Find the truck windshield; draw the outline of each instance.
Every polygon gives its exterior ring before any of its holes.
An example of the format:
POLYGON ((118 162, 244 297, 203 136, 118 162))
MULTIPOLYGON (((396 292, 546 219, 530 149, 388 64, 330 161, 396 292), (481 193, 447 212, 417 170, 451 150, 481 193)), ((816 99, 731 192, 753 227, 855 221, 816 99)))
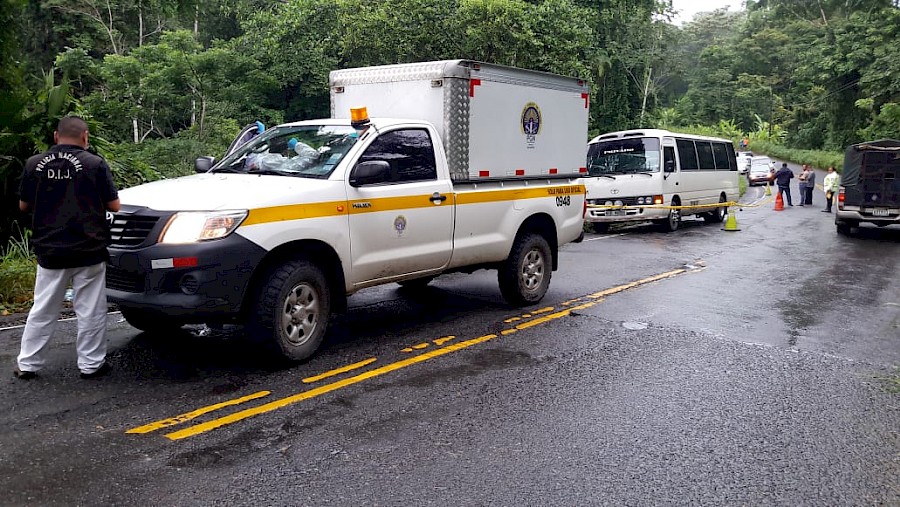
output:
POLYGON ((588 149, 587 162, 589 176, 595 176, 646 173, 655 173, 660 171, 660 141, 656 138, 632 138, 606 141, 591 144, 588 149))
POLYGON ((270 174, 324 179, 330 175, 357 139, 357 131, 349 126, 327 125, 305 125, 276 127, 265 132, 247 143, 215 165, 210 172, 219 172, 257 174, 270 174))

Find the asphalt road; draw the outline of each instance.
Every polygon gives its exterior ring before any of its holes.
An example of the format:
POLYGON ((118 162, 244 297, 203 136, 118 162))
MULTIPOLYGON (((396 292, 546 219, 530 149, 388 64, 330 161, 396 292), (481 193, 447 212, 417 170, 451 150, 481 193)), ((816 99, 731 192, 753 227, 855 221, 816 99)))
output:
MULTIPOLYGON (((77 378, 72 321, 60 323, 48 366, 35 381, 0 380, 0 493, 4 505, 900 505, 900 230, 863 228, 854 239, 835 234, 832 216, 820 212, 825 197, 817 190, 814 206, 774 212, 761 187, 752 187, 743 200, 761 203, 736 212, 740 232, 729 232, 690 218, 677 233, 665 234, 643 226, 629 227, 564 247, 559 270, 542 305, 512 309, 501 300, 493 271, 440 277, 424 293, 405 292, 392 285, 352 296, 350 313, 333 321, 331 336, 321 353, 305 364, 288 367, 272 365, 238 329, 210 332, 198 328, 165 337, 141 334, 111 314, 111 376, 90 382, 77 378)), ((0 364, 13 365, 21 329, 0 330, 0 364)))

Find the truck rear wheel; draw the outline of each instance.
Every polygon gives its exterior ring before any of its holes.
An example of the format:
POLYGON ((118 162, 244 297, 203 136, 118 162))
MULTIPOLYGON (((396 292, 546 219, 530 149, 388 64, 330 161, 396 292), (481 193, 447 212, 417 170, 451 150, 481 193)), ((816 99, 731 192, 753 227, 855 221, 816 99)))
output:
POLYGON ((509 257, 498 270, 498 279, 501 292, 504 298, 513 305, 526 305, 535 303, 541 300, 548 290, 552 272, 552 255, 550 247, 545 238, 537 234, 529 233, 518 236, 512 248, 509 257))
POLYGON ((850 222, 836 222, 836 229, 837 233, 843 235, 848 236, 852 235, 852 228, 858 226, 858 224, 848 223, 850 222))
POLYGON ((183 325, 179 322, 166 317, 161 314, 138 309, 134 308, 120 307, 120 311, 128 324, 137 329, 147 332, 165 332, 179 329, 183 325))
POLYGON ((329 286, 321 269, 309 261, 295 260, 284 264, 273 271, 266 284, 262 287, 255 311, 254 324, 255 331, 268 341, 275 351, 291 361, 301 361, 313 355, 323 341, 331 311, 329 286))

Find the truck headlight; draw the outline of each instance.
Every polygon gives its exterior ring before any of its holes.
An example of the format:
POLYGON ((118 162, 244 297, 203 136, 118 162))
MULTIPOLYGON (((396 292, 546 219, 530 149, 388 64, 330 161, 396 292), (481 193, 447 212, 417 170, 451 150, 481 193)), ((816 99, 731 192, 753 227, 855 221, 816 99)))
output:
POLYGON ((179 212, 172 216, 162 233, 159 242, 169 244, 180 244, 224 238, 236 229, 248 215, 248 210, 231 210, 229 211, 194 212, 179 212))

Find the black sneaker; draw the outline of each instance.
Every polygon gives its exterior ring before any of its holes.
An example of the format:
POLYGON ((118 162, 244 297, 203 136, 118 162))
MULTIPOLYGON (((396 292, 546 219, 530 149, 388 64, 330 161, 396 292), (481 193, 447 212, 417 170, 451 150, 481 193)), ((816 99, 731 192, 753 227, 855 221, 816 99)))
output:
POLYGON ((13 371, 13 375, 17 378, 21 380, 30 380, 36 378, 37 376, 36 372, 30 371, 23 371, 16 367, 13 371))
POLYGON ((86 373, 82 372, 79 376, 83 379, 94 379, 102 377, 110 373, 112 368, 108 363, 104 362, 102 366, 95 371, 91 373, 86 373))

